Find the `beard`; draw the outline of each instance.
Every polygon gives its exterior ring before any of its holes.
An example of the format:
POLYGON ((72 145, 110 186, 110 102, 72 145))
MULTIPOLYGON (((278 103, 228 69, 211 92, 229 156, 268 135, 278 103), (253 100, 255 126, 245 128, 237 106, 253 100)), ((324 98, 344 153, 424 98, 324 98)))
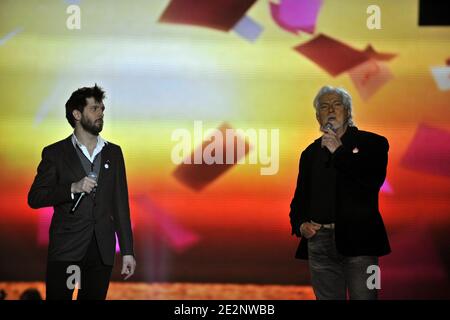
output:
POLYGON ((343 119, 341 119, 335 116, 332 116, 331 119, 329 118, 323 123, 322 128, 326 128, 325 127, 327 123, 331 124, 333 131, 335 132, 340 129, 343 128, 348 125, 348 120, 349 118, 347 117, 343 119))
POLYGON ((82 116, 80 123, 83 129, 93 135, 98 136, 101 131, 102 131, 103 127, 103 120, 100 120, 92 121, 82 116))

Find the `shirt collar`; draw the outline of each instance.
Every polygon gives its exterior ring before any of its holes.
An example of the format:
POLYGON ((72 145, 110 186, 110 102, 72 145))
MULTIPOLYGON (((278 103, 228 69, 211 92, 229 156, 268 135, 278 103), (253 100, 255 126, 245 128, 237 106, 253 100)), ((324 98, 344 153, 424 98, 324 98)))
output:
MULTIPOLYGON (((100 148, 104 148, 102 147, 108 143, 106 140, 105 140, 99 135, 98 134, 97 140, 97 144, 95 149, 100 148)), ((72 142, 74 146, 78 145, 81 149, 82 146, 85 146, 80 142, 79 142, 74 132, 72 135, 72 142)))
POLYGON ((92 153, 93 154, 90 154, 86 146, 79 142, 75 134, 73 132, 72 138, 72 142, 75 148, 78 148, 85 155, 88 160, 92 163, 94 162, 97 155, 101 152, 103 148, 107 143, 106 141, 99 136, 97 138, 97 143, 92 153))

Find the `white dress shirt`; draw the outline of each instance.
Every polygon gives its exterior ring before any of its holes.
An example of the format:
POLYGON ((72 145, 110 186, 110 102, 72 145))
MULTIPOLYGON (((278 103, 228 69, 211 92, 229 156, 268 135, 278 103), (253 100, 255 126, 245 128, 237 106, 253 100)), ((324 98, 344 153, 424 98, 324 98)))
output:
MULTIPOLYGON (((92 156, 89 152, 86 146, 79 142, 74 132, 72 135, 72 142, 75 148, 78 146, 82 152, 91 163, 93 163, 96 156, 96 155, 100 153, 103 148, 108 142, 105 140, 99 135, 98 134, 97 140, 97 144, 93 151, 92 156)), ((73 199, 75 198, 73 193, 71 193, 72 200, 73 199)))

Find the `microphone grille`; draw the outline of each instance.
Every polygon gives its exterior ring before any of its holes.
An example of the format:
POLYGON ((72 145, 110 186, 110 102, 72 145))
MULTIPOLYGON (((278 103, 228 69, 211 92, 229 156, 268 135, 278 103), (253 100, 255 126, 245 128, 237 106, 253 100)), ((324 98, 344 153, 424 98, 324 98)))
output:
POLYGON ((97 181, 97 174, 95 172, 91 171, 88 176, 88 177, 93 179, 93 180, 97 181))
POLYGON ((329 129, 333 131, 333 132, 337 132, 336 131, 333 126, 330 122, 327 122, 325 125, 325 129, 329 129))

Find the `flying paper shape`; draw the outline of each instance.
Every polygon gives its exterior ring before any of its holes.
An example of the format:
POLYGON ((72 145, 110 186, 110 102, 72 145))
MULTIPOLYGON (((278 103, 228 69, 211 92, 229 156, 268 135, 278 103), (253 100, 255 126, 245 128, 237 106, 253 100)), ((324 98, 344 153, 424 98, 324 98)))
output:
POLYGON ((397 55, 388 53, 378 53, 370 45, 364 50, 358 50, 328 36, 321 34, 311 40, 298 46, 293 49, 308 58, 331 75, 336 76, 353 68, 371 59, 389 61, 397 55))
POLYGON ((249 152, 251 147, 246 141, 236 134, 234 135, 233 139, 227 139, 227 130, 233 130, 228 124, 224 123, 216 130, 222 137, 222 143, 217 146, 213 153, 216 155, 216 153, 221 153, 221 163, 213 163, 209 164, 205 162, 204 155, 205 149, 210 149, 216 141, 208 141, 208 139, 189 156, 189 161, 185 161, 179 165, 177 167, 173 173, 173 176, 179 181, 194 190, 199 191, 204 188, 235 165, 242 158, 249 152), (201 163, 197 164, 195 162, 195 157, 196 153, 202 155, 201 163), (227 160, 231 158, 232 162, 227 160))
POLYGON ((225 31, 229 31, 239 22, 248 10, 256 1, 256 0, 176 0, 172 0, 166 8, 158 21, 163 23, 184 24, 205 27, 225 31))
POLYGON ((283 29, 296 35, 300 30, 308 33, 313 34, 315 30, 316 22, 322 4, 322 0, 281 0, 280 4, 270 2, 269 4, 272 17, 275 22, 283 29))
POLYGON ((444 130, 421 124, 417 130, 401 161, 401 165, 407 168, 418 171, 437 175, 450 177, 450 133, 444 130))
POLYGON ((271 2, 269 2, 270 10, 272 17, 272 18, 278 25, 278 26, 287 31, 292 33, 297 34, 299 30, 299 29, 287 24, 280 18, 280 14, 279 12, 280 6, 271 2))
POLYGON ((390 53, 382 53, 376 52, 372 46, 373 45, 368 45, 363 52, 369 58, 377 60, 388 61, 396 57, 396 54, 390 53))
POLYGON ((391 80, 393 76, 390 70, 386 64, 375 60, 371 59, 353 68, 348 71, 349 75, 357 90, 362 99, 366 100, 374 94, 385 84, 391 80))
POLYGON ((263 31, 263 27, 251 18, 247 16, 244 16, 235 26, 233 30, 235 32, 244 39, 250 42, 252 42, 256 41, 262 32, 263 31))
POLYGON ((450 89, 450 66, 434 66, 436 67, 431 67, 431 72, 436 83, 438 87, 441 91, 445 91, 450 89))
POLYGON ((196 244, 200 239, 199 235, 177 223, 168 213, 159 207, 146 195, 137 195, 134 199, 144 213, 149 216, 155 229, 150 231, 158 234, 161 238, 165 240, 171 248, 179 252, 184 251, 196 244))

